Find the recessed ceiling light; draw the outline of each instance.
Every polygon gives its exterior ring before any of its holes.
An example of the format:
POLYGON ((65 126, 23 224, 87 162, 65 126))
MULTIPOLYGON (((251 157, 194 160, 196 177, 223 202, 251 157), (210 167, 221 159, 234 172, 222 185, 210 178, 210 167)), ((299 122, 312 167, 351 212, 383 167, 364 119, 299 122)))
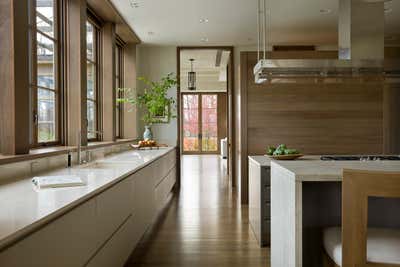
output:
POLYGON ((328 14, 332 13, 332 10, 330 9, 320 9, 319 13, 320 12, 322 14, 328 14))
POLYGON ((201 23, 208 23, 209 21, 209 19, 207 18, 202 18, 198 21, 201 23))
POLYGON ((206 37, 202 37, 204 38, 201 38, 201 42, 207 42, 210 40, 206 37))

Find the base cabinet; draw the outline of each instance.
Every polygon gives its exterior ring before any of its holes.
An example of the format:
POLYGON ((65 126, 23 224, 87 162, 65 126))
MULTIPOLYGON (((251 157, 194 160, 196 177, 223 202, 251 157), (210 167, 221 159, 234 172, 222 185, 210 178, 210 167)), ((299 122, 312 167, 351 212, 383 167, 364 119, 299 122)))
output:
POLYGON ((122 267, 134 249, 141 238, 157 216, 158 211, 165 205, 168 196, 176 182, 175 151, 173 150, 145 167, 119 182, 82 204, 16 243, 0 252, 0 266, 15 267, 80 267, 84 266, 99 267, 122 267))
POLYGON ((139 232, 135 230, 135 224, 134 217, 130 216, 119 228, 115 234, 112 237, 98 252, 90 261, 87 265, 89 267, 102 267, 119 266, 123 266, 129 257, 131 253, 135 247, 140 237, 139 232))
POLYGON ((34 267, 38 266, 43 267, 59 267, 82 266, 87 262, 101 244, 101 240, 96 229, 96 204, 94 198, 47 225, 11 247, 0 254, 0 266, 9 267, 21 267, 30 266, 34 267))

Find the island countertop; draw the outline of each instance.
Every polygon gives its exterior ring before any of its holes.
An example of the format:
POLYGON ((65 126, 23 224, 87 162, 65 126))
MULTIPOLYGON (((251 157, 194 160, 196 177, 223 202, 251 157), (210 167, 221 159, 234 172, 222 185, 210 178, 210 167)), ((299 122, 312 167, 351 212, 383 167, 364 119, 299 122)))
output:
POLYGON ((157 150, 131 151, 124 152, 112 155, 101 160, 92 162, 86 165, 81 165, 70 168, 59 169, 45 173, 42 173, 38 176, 55 175, 73 175, 78 176, 85 182, 84 186, 60 188, 53 188, 38 190, 33 185, 31 181, 32 177, 26 177, 0 184, 0 250, 17 240, 41 227, 50 221, 55 219, 99 193, 117 183, 128 176, 175 149, 174 147, 170 147, 157 150), (100 165, 96 167, 95 165, 104 162, 104 166, 100 165))
POLYGON ((393 172, 400 172, 400 161, 389 161, 385 160, 375 161, 322 161, 319 156, 306 156, 296 160, 279 161, 271 160, 271 267, 290 266, 296 267, 309 266, 316 266, 311 258, 314 243, 310 238, 310 229, 315 228, 318 234, 319 229, 333 225, 340 225, 341 185, 343 169, 348 169, 393 172))
POLYGON ((271 160, 271 169, 273 169, 285 172, 288 176, 292 176, 297 181, 341 181, 343 169, 367 170, 374 171, 400 172, 400 161, 379 160, 377 161, 361 161, 357 160, 351 161, 324 161, 320 160, 320 156, 306 156, 296 160, 271 160))

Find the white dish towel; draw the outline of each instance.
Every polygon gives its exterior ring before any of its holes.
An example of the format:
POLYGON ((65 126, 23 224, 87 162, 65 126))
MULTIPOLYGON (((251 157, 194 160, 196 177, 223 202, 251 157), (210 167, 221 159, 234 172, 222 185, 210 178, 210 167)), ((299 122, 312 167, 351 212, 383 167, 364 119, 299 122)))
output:
POLYGON ((80 186, 84 185, 84 183, 80 177, 71 175, 66 175, 68 176, 49 176, 35 177, 31 180, 35 186, 40 189, 47 188, 56 188, 65 187, 80 186))

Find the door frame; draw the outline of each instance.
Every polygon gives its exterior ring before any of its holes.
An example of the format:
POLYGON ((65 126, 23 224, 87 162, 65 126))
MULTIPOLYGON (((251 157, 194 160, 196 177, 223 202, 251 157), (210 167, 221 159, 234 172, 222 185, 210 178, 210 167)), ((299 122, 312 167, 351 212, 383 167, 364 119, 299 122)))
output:
MULTIPOLYGON (((182 50, 202 50, 221 49, 230 52, 228 68, 227 91, 227 126, 228 148, 228 167, 227 165, 229 180, 232 187, 236 187, 235 178, 234 180, 235 174, 236 165, 235 158, 235 141, 235 134, 233 130, 235 126, 234 124, 233 115, 235 111, 233 94, 234 92, 234 46, 177 46, 177 105, 178 109, 177 114, 177 134, 178 156, 177 158, 179 166, 180 166, 180 155, 182 155, 181 138, 181 119, 180 117, 182 108, 181 105, 180 74, 180 55, 182 50)), ((178 171, 180 178, 180 167, 178 171)))
MULTIPOLYGON (((198 155, 202 154, 207 155, 220 155, 221 151, 220 142, 221 137, 219 126, 220 116, 218 113, 218 106, 220 102, 220 95, 224 95, 228 96, 226 92, 181 92, 180 97, 181 103, 184 95, 199 95, 198 112, 198 119, 199 133, 202 134, 202 95, 217 95, 217 151, 203 151, 202 146, 202 137, 199 141, 199 151, 184 151, 182 143, 183 143, 183 120, 180 129, 181 141, 180 145, 182 148, 182 155, 198 155)), ((180 108, 180 115, 183 119, 183 108, 180 108)), ((226 113, 228 110, 226 107, 226 113)), ((226 127, 228 128, 227 124, 226 127)), ((227 134, 228 130, 227 128, 227 134)))

